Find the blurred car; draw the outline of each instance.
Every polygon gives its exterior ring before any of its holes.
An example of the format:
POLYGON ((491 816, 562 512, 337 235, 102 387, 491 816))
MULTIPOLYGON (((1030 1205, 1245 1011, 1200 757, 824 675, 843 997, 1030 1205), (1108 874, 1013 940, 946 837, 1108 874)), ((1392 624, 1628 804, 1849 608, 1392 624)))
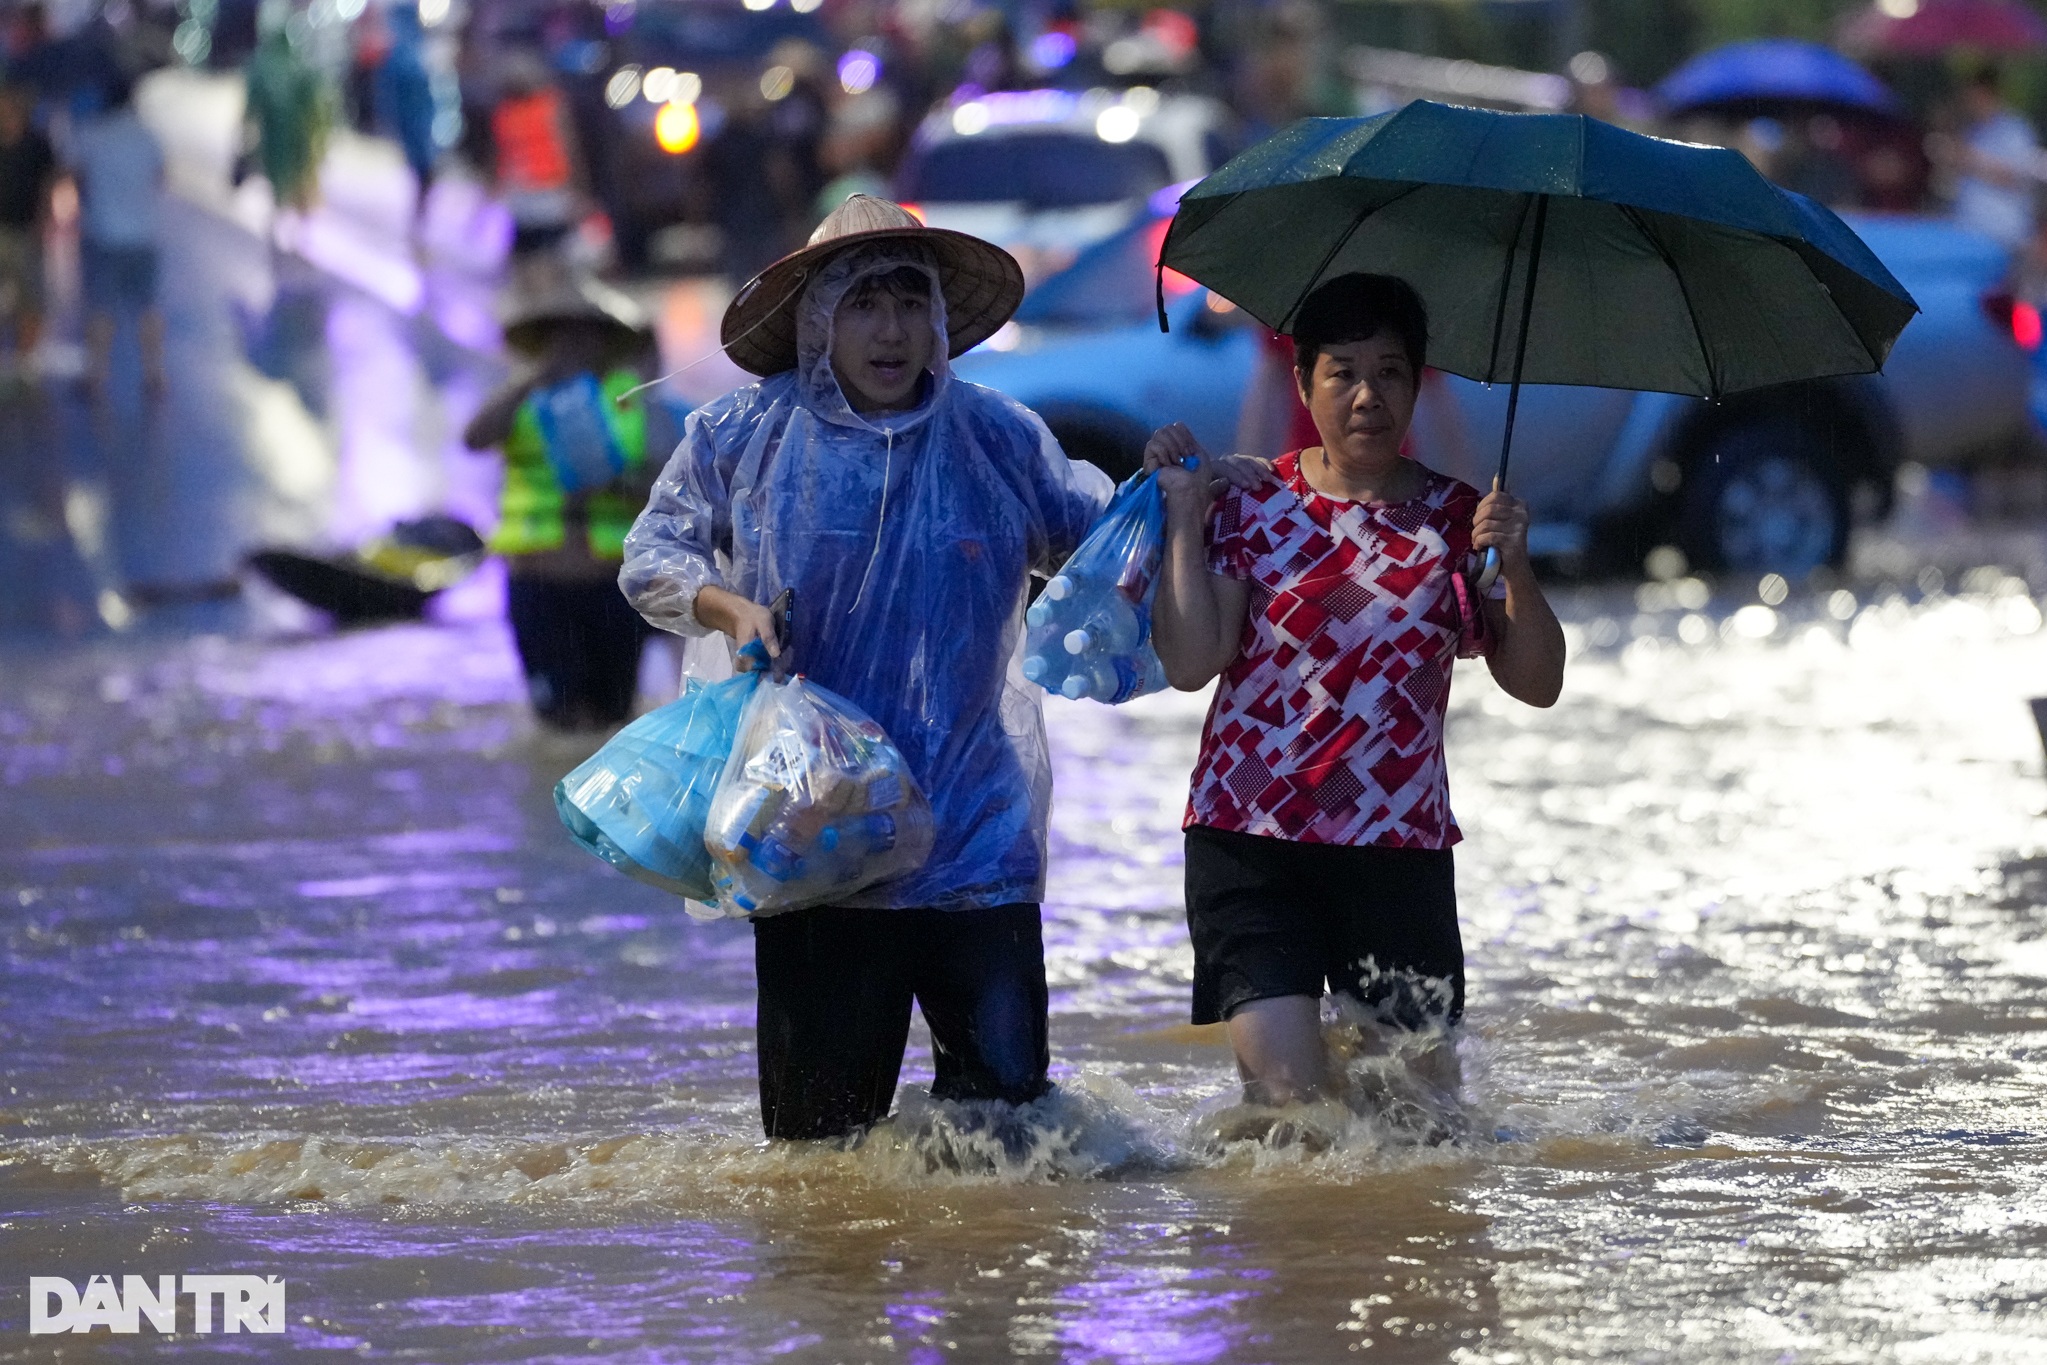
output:
MULTIPOLYGON (((1634 569, 1649 548, 1675 542, 1700 569, 1797 575, 1844 559, 1853 510, 1886 513, 1896 470, 1907 460, 1934 467, 2038 457, 2028 405, 2031 360, 2042 339, 2039 314, 2002 291, 2007 253, 1991 240, 1942 220, 1857 215, 1849 221, 1925 310, 1904 330, 1882 374, 1784 386, 1713 402, 1674 395, 1584 387, 1526 386, 1521 397, 1510 486, 1534 511, 1531 547, 1537 554, 1597 566, 1634 569)), ((1229 449, 1259 341, 1253 322, 1189 281, 1166 277, 1171 333, 1157 330, 1153 266, 1167 221, 1156 217, 1101 243, 1029 294, 1014 323, 956 364, 963 377, 1004 390, 1041 413, 1071 453, 1123 477, 1137 467, 1146 434, 1166 421, 1184 420, 1210 449, 1229 449)), ((1413 454, 1432 467, 1486 488, 1495 468, 1509 390, 1431 371, 1426 375, 1413 429, 1413 454)))
POLYGON ((1217 100, 1136 86, 1122 91, 1045 89, 993 92, 935 110, 920 126, 896 173, 895 197, 914 206, 930 225, 958 230, 998 243, 1017 255, 1030 279, 1042 278, 1071 263, 1080 249, 1127 226, 1163 188, 1203 177, 1237 151, 1235 117, 1217 100))
POLYGON ((1211 450, 1233 447, 1241 397, 1260 341, 1257 323, 1209 292, 1170 272, 1167 282, 1168 335, 1158 332, 1153 265, 1170 219, 1152 215, 1082 252, 1073 265, 1032 288, 1010 323, 953 365, 958 375, 1006 391, 1041 414, 1070 456, 1094 462, 1120 481, 1138 468, 1143 445, 1152 430, 1168 421, 1184 421, 1211 450))
MULTIPOLYGON (((804 42, 822 50, 830 41, 813 4, 803 11, 786 4, 755 10, 739 0, 644 0, 614 12, 630 16, 610 43, 607 64, 592 70, 607 111, 595 156, 603 162, 594 175, 622 255, 630 265, 713 267, 724 257, 717 223, 732 216, 736 187, 712 165, 721 155, 756 169, 746 188, 766 196, 759 172, 761 130, 736 113, 757 109, 769 95, 761 86, 775 50, 785 42, 804 42)), ((754 211, 772 216, 775 206, 764 201, 754 211)), ((774 95, 788 101, 792 92, 785 84, 774 95)))

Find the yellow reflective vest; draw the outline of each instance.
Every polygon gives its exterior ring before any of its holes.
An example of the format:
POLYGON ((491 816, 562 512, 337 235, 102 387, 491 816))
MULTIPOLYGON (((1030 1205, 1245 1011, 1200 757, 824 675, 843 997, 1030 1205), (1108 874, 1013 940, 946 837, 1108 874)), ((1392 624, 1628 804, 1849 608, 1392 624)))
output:
MULTIPOLYGON (((491 549, 507 556, 562 549, 566 534, 564 513, 566 497, 549 461, 531 398, 520 405, 503 449, 505 478, 500 500, 500 524, 488 543, 491 549)), ((646 414, 637 397, 619 404, 619 398, 642 381, 634 371, 622 368, 611 371, 601 381, 605 416, 625 457, 627 475, 638 471, 646 460, 646 414)), ((635 499, 608 488, 589 492, 583 499, 589 552, 598 559, 622 560, 624 538, 640 508, 635 499)))

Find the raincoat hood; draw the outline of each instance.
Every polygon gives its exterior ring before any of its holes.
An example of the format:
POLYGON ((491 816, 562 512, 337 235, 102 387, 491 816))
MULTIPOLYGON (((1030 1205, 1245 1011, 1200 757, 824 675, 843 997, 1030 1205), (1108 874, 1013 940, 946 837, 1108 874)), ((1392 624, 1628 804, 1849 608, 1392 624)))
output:
POLYGON ((799 300, 797 319, 797 373, 800 399, 815 415, 837 425, 896 435, 924 424, 941 406, 951 381, 945 300, 931 253, 917 243, 895 240, 853 247, 828 260, 812 277, 799 300), (838 306, 864 281, 908 266, 924 276, 928 287, 927 319, 933 334, 929 381, 913 407, 896 411, 863 415, 854 410, 831 364, 838 306))

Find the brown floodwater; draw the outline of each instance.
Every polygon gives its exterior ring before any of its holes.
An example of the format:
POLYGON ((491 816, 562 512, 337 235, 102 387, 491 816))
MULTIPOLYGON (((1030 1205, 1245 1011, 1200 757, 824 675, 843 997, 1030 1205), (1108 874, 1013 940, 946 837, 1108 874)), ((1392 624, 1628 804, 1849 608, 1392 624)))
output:
POLYGON ((1564 700, 1548 713, 1509 704, 1474 666, 1459 667, 1449 733, 1471 998, 1455 1110, 1430 1105, 1394 1057, 1349 1062, 1358 1108, 1306 1116, 1307 1141, 1225 1140, 1215 1118, 1236 1096, 1228 1050, 1184 1023, 1191 958, 1180 913, 1178 825, 1203 699, 1048 705, 1058 780, 1046 917, 1057 1094, 1019 1114, 930 1102, 928 1049, 914 1047, 895 1119, 852 1151, 763 1144, 753 1106, 750 934, 742 924, 702 923, 575 849, 553 819, 548 789, 588 748, 534 733, 497 626, 404 627, 321 639, 139 639, 0 655, 0 1361, 195 1358, 463 1361, 927 1361, 2012 1362, 2047 1359, 2047 786, 2026 697, 2047 691, 2047 632, 2024 582, 1978 571, 1958 594, 1801 595, 1773 610, 1674 586, 1564 594, 1574 654, 1564 700), (282 1336, 28 1336, 28 1276, 278 1274, 290 1324, 282 1336))

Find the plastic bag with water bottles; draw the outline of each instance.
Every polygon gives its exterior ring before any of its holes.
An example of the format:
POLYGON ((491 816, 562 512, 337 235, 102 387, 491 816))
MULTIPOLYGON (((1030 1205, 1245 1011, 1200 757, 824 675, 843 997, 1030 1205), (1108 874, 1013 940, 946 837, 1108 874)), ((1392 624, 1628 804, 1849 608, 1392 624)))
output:
POLYGON ((1027 610, 1023 676, 1050 692, 1074 699, 1086 697, 1114 705, 1167 687, 1163 668, 1151 644, 1151 613, 1163 560, 1164 501, 1149 470, 1126 480, 1083 542, 1027 610))
POLYGON ((749 701, 709 813, 705 838, 720 908, 728 915, 755 917, 828 902, 919 869, 932 852, 934 829, 930 804, 883 728, 847 700, 799 676, 786 681, 764 680, 749 701))
POLYGON ((713 865, 703 837, 714 796, 760 675, 749 671, 713 684, 687 678, 680 698, 633 721, 555 786, 554 799, 561 821, 583 847, 634 878, 698 902, 714 902, 713 865))

